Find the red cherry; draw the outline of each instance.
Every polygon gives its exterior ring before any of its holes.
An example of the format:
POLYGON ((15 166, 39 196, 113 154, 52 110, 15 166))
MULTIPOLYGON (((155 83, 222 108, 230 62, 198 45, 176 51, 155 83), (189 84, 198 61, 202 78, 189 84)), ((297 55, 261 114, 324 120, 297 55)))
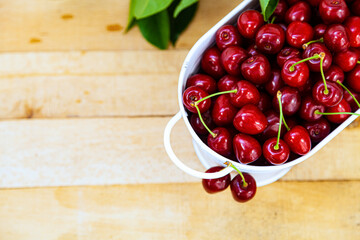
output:
POLYGON ((295 65, 293 71, 290 67, 294 64, 301 60, 302 59, 296 58, 292 58, 288 60, 287 60, 283 66, 281 73, 281 76, 284 82, 288 85, 294 87, 300 87, 305 85, 308 79, 310 74, 308 65, 304 62, 295 65))
POLYGON ((268 139, 264 144, 263 147, 263 153, 266 160, 272 164, 277 165, 282 164, 288 160, 290 155, 290 150, 288 146, 284 141, 280 139, 279 142, 278 149, 275 149, 276 143, 277 143, 277 139, 276 137, 268 139))
POLYGON ((277 55, 277 62, 280 67, 283 67, 284 63, 288 60, 292 58, 300 58, 301 56, 301 54, 299 50, 295 48, 291 47, 284 47, 277 55))
POLYGON ((239 108, 247 104, 252 104, 256 105, 259 103, 260 99, 260 94, 257 88, 251 83, 247 81, 243 80, 241 80, 234 85, 232 89, 237 89, 237 93, 230 93, 230 100, 231 102, 234 106, 239 108))
POLYGON ((242 80, 239 78, 234 76, 228 75, 226 75, 220 79, 217 84, 217 85, 219 92, 232 90, 234 85, 239 81, 242 80))
POLYGON ((271 71, 271 66, 268 60, 264 55, 259 54, 250 57, 243 62, 241 66, 241 72, 244 78, 249 81, 255 84, 261 84, 266 83, 269 79, 271 71))
POLYGON ((324 94, 325 88, 323 81, 317 81, 313 87, 312 94, 313 99, 315 100, 326 107, 334 106, 336 105, 342 100, 343 96, 343 91, 341 87, 340 87, 335 83, 331 82, 327 82, 328 94, 324 94))
POLYGON ((299 125, 297 125, 287 132, 284 136, 284 140, 288 145, 292 152, 293 152, 299 155, 304 155, 308 153, 311 149, 311 141, 310 136, 306 129, 303 127, 299 125))
MULTIPOLYGON (((194 113, 193 113, 190 118, 190 123, 192 127, 196 133, 201 135, 205 134, 209 134, 207 130, 202 123, 198 115, 194 113)), ((207 111, 201 114, 201 115, 206 125, 211 129, 215 127, 212 119, 210 113, 210 111, 207 111)))
POLYGON ((222 65, 226 71, 228 73, 231 75, 238 76, 242 73, 241 72, 240 66, 248 56, 247 52, 243 48, 236 46, 231 46, 227 48, 221 53, 221 61, 222 65))
POLYGON ((313 84, 313 80, 309 77, 309 78, 306 83, 306 84, 302 86, 297 88, 299 90, 300 94, 306 96, 304 95, 311 94, 311 92, 313 84))
MULTIPOLYGON (((286 86, 281 89, 280 88, 281 95, 282 93, 281 99, 283 114, 286 116, 290 116, 295 114, 299 109, 301 105, 301 97, 299 92, 297 89, 290 87, 286 86)), ((272 104, 275 111, 279 112, 279 103, 276 95, 273 98, 272 104)))
POLYGON ((267 120, 264 114, 261 112, 259 108, 254 105, 249 104, 244 106, 238 111, 233 121, 233 124, 236 129, 242 133, 253 135, 259 134, 260 133, 265 130, 268 124, 267 120))
POLYGON ((226 128, 220 127, 215 128, 211 131, 217 136, 213 137, 210 133, 208 136, 207 141, 207 145, 213 150, 219 154, 224 156, 227 157, 231 155, 232 151, 232 140, 231 136, 229 132, 226 128))
POLYGON ((218 48, 214 47, 207 49, 204 54, 201 61, 201 66, 204 71, 211 76, 217 79, 220 78, 225 75, 225 71, 222 66, 220 57, 221 53, 218 48))
POLYGON ((324 42, 327 48, 333 52, 337 52, 344 51, 348 49, 350 45, 348 36, 346 30, 344 26, 340 24, 333 24, 335 25, 330 25, 325 32, 324 37, 324 42))
POLYGON ((217 85, 215 80, 211 77, 207 75, 203 74, 196 74, 192 76, 187 80, 186 88, 190 87, 191 86, 196 86, 201 88, 207 92, 207 93, 211 94, 215 92, 216 92, 217 88, 216 85, 217 85))
POLYGON ((336 53, 334 59, 334 63, 340 67, 344 72, 348 72, 352 70, 356 65, 359 58, 358 54, 350 48, 348 50, 341 52, 336 53))
POLYGON ((351 7, 351 11, 354 15, 359 16, 360 16, 360 0, 356 0, 352 3, 351 7))
POLYGON ((253 56, 257 54, 261 54, 257 48, 255 44, 252 44, 246 49, 249 55, 253 56))
POLYGON ((331 127, 328 121, 324 118, 320 118, 319 120, 312 122, 306 122, 303 124, 306 129, 308 132, 312 141, 317 143, 324 139, 330 133, 331 127))
POLYGON ((354 91, 359 92, 360 92, 360 65, 358 64, 357 64, 354 69, 350 71, 347 75, 346 82, 354 91))
POLYGON ((289 24, 287 29, 286 32, 286 40, 289 45, 296 48, 301 48, 303 44, 308 42, 313 39, 314 33, 314 31, 310 24, 309 24, 305 22, 296 21, 289 24))
POLYGON ((248 135, 239 133, 233 139, 233 148, 237 159, 240 163, 247 164, 255 161, 260 158, 260 157, 262 153, 261 146, 258 141, 254 138, 248 135))
POLYGON ((271 71, 270 78, 268 82, 263 86, 265 86, 265 90, 272 96, 276 95, 277 91, 282 87, 283 87, 284 84, 281 78, 281 72, 279 69, 273 68, 271 71))
POLYGON ((311 9, 309 4, 303 1, 299 1, 290 7, 287 11, 285 15, 285 21, 288 25, 289 24, 296 21, 309 22, 311 18, 311 9))
MULTIPOLYGON (((224 190, 229 186, 231 181, 231 177, 230 174, 229 174, 217 179, 202 179, 202 184, 207 193, 213 194, 224 190)), ((212 173, 221 171, 221 170, 225 168, 220 166, 214 166, 216 167, 212 167, 207 170, 206 173, 212 173)))
POLYGON ((335 82, 338 80, 342 83, 343 82, 345 77, 342 69, 336 65, 331 65, 329 68, 324 74, 326 81, 335 82))
MULTIPOLYGON (((209 94, 199 87, 193 86, 186 89, 183 94, 183 101, 184 105, 190 112, 197 113, 197 111, 195 107, 195 102, 209 95, 209 94)), ((202 101, 197 105, 201 114, 205 112, 209 109, 211 105, 211 100, 209 99, 205 99, 207 100, 202 101)))
POLYGON ((215 101, 212 111, 212 118, 215 124, 219 126, 224 126, 232 123, 233 120, 238 110, 238 109, 231 104, 229 95, 220 95, 215 101))
POLYGON ((282 48, 285 42, 285 33, 284 31, 279 25, 275 24, 266 24, 260 28, 256 34, 255 43, 259 50, 267 54, 275 54, 279 52, 282 48))
MULTIPOLYGON (((260 140, 266 140, 270 138, 277 137, 279 129, 279 114, 277 113, 273 110, 269 110, 265 112, 266 119, 267 117, 268 124, 267 128, 260 134, 260 140)), ((280 134, 281 138, 285 133, 286 131, 285 127, 282 122, 281 135, 280 134)), ((288 124, 290 123, 288 122, 287 122, 288 124)))
POLYGON ((321 0, 319 7, 319 13, 324 23, 328 25, 328 24, 341 23, 348 17, 350 13, 345 1, 343 0, 321 0))
POLYGON ((237 27, 241 35, 245 38, 251 39, 254 38, 256 33, 264 23, 264 20, 262 14, 255 10, 247 10, 240 15, 237 21, 237 27))
POLYGON ((215 40, 218 48, 222 51, 226 48, 230 46, 240 46, 242 43, 242 38, 237 29, 232 25, 225 25, 218 29, 217 33, 216 31, 216 36, 215 40))
MULTIPOLYGON (((316 54, 324 53, 325 55, 324 59, 323 60, 323 71, 327 71, 330 67, 332 63, 332 56, 331 52, 327 49, 325 45, 321 43, 313 43, 308 45, 303 53, 302 57, 304 58, 308 58, 313 56, 316 54)), ((309 66, 310 71, 316 72, 320 72, 320 58, 316 58, 318 59, 312 59, 308 61, 307 62, 308 68, 309 66)))
POLYGON ((306 96, 303 100, 299 111, 300 115, 301 118, 307 121, 312 122, 310 121, 315 121, 322 117, 322 115, 316 114, 315 113, 316 109, 317 110, 321 112, 325 112, 325 107, 322 105, 316 102, 312 97, 308 96, 306 96))
POLYGON ((260 93, 260 99, 258 105, 257 105, 259 109, 263 112, 264 112, 272 108, 271 98, 267 93, 261 92, 260 93))
POLYGON ((327 25, 323 24, 317 24, 314 28, 314 39, 321 39, 319 38, 323 37, 324 34, 327 28, 327 25))
MULTIPOLYGON (((335 106, 329 107, 326 110, 326 112, 347 112, 351 112, 351 108, 348 102, 344 99, 342 99, 339 104, 335 106)), ((338 114, 336 115, 327 115, 325 116, 329 122, 339 124, 343 122, 348 118, 351 116, 348 114, 338 114)))
POLYGON ((288 8, 288 6, 285 0, 279 0, 279 1, 272 15, 272 16, 276 17, 275 21, 278 22, 282 22, 284 20, 286 12, 288 8))
MULTIPOLYGON (((354 100, 352 96, 346 91, 344 91, 344 95, 343 99, 345 99, 349 104, 351 108, 351 109, 353 112, 359 109, 358 105, 357 104, 354 100)), ((357 100, 359 103, 360 101, 360 93, 355 92, 353 89, 349 89, 349 90, 354 96, 357 100)))
POLYGON ((358 16, 352 16, 347 18, 344 24, 347 28, 348 31, 347 31, 349 38, 351 47, 360 47, 360 17, 358 16))
POLYGON ((231 182, 230 186, 233 198, 237 201, 242 203, 250 200, 255 196, 256 192, 256 183, 253 177, 247 173, 243 173, 243 175, 247 184, 246 188, 240 175, 236 175, 231 182))

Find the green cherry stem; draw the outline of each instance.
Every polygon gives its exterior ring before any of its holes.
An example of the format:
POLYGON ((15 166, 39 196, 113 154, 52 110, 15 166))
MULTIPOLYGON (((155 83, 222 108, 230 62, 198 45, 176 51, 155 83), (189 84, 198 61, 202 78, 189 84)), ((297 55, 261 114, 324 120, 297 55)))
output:
POLYGON ((270 23, 273 24, 276 18, 276 16, 273 16, 273 17, 270 23))
POLYGON ((289 69, 291 72, 295 70, 295 68, 294 67, 299 64, 310 60, 315 59, 321 58, 320 54, 314 54, 312 57, 306 58, 299 61, 295 63, 291 66, 290 65, 289 69))
POLYGON ((279 150, 279 144, 281 133, 281 129, 283 118, 283 113, 282 108, 281 97, 282 95, 280 91, 277 92, 277 97, 279 104, 280 117, 279 118, 279 127, 277 139, 276 145, 274 147, 275 150, 279 150))
POLYGON ((326 80, 323 69, 323 61, 325 57, 325 53, 323 52, 321 53, 320 54, 320 71, 324 85, 324 93, 326 96, 329 92, 327 87, 326 80))
POLYGON ((212 94, 205 97, 195 102, 194 105, 197 111, 199 118, 201 122, 205 128, 212 136, 214 139, 216 136, 216 134, 210 130, 206 124, 205 123, 202 117, 199 109, 198 106, 199 103, 205 100, 218 95, 230 93, 236 93, 237 91, 237 89, 232 89, 234 90, 225 91, 212 94))
POLYGON ((313 113, 321 115, 337 115, 344 114, 353 115, 360 116, 360 114, 351 112, 326 112, 328 113, 321 112, 318 110, 317 110, 313 113))
POLYGON ((312 43, 323 42, 323 38, 321 38, 319 39, 310 41, 302 45, 302 47, 304 50, 312 43))
POLYGON ((360 64, 360 61, 357 61, 357 64, 360 64))
POLYGON ((224 163, 224 164, 231 167, 238 172, 242 179, 243 183, 243 187, 246 188, 248 185, 248 183, 246 182, 244 177, 241 171, 234 166, 231 162, 227 161, 224 163))
POLYGON ((356 103, 359 108, 360 108, 360 105, 358 101, 347 87, 338 80, 336 82, 341 86, 349 93, 356 103))
MULTIPOLYGON (((281 98, 281 93, 279 90, 277 93, 277 96, 279 104, 280 118, 283 118, 282 119, 282 121, 284 125, 288 132, 290 129, 287 124, 283 115, 282 107, 281 98)), ((280 124, 279 128, 279 132, 280 132, 280 128, 281 124, 280 124)), ((281 123, 281 119, 280 119, 280 123, 281 123)), ((279 133, 278 134, 279 136, 279 133)))

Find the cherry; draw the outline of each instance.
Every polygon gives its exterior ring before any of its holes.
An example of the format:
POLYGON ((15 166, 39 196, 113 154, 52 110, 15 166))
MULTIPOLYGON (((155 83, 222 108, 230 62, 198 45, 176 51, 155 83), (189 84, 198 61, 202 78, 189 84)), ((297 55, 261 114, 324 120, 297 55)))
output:
POLYGON ((263 52, 267 54, 275 54, 279 52, 282 48, 285 42, 285 32, 279 25, 275 24, 266 24, 260 28, 256 34, 255 42, 258 49, 263 52))
POLYGON ((324 74, 326 81, 332 82, 336 82, 338 79, 341 82, 343 82, 345 77, 342 69, 336 65, 331 65, 327 71, 324 74))
POLYGON ((238 110, 238 109, 231 104, 229 95, 220 95, 215 101, 212 111, 212 119, 215 124, 219 126, 224 126, 232 123, 233 120, 238 110))
MULTIPOLYGON (((202 88, 195 86, 191 86, 184 91, 183 96, 183 102, 185 106, 189 111, 194 113, 198 113, 198 112, 195 106, 195 102, 203 98, 208 96, 208 93, 203 90, 202 88)), ((205 99, 207 100, 202 101, 197 105, 200 112, 200 113, 204 113, 205 112, 209 109, 211 105, 211 100, 209 99, 205 99)))
POLYGON ((313 84, 313 80, 309 77, 309 78, 305 84, 305 85, 302 86, 297 88, 299 90, 300 94, 305 96, 306 95, 311 94, 311 92, 313 84))
POLYGON ((301 56, 301 54, 299 50, 295 48, 291 47, 284 47, 277 55, 277 62, 280 67, 283 67, 284 63, 288 60, 292 58, 300 58, 301 56))
POLYGON ((226 75, 220 79, 217 84, 218 89, 220 92, 224 91, 228 91, 232 89, 233 89, 233 87, 237 82, 241 80, 240 78, 234 76, 228 75, 226 75))
POLYGON ((303 100, 299 111, 300 115, 301 118, 307 121, 312 122, 310 121, 315 121, 322 117, 323 116, 314 113, 316 110, 321 112, 325 112, 325 107, 322 105, 316 102, 312 97, 308 96, 306 96, 303 100))
MULTIPOLYGON (((344 95, 343 99, 344 99, 348 102, 350 106, 352 111, 355 111, 359 109, 359 108, 353 97, 351 96, 349 92, 345 91, 344 90, 344 95)), ((355 92, 351 89, 348 90, 351 92, 358 102, 360 101, 360 93, 357 93, 355 92)))
POLYGON ((244 180, 243 180, 240 175, 236 175, 232 180, 230 184, 230 186, 233 198, 237 201, 242 203, 250 200, 255 196, 256 192, 256 183, 253 177, 247 173, 243 173, 243 174, 244 180), (245 181, 248 184, 244 184, 244 181, 245 179, 245 181))
POLYGON ((313 122, 306 122, 302 125, 305 127, 309 134, 311 139, 311 141, 316 142, 316 143, 319 142, 329 135, 331 128, 330 124, 325 118, 321 118, 313 122))
POLYGON ((340 24, 334 24, 329 26, 325 32, 324 37, 324 42, 327 48, 333 52, 337 52, 344 51, 348 49, 350 45, 348 36, 346 30, 344 26, 340 24))
POLYGON ((240 46, 242 43, 242 38, 237 29, 232 25, 225 25, 218 29, 218 30, 216 33, 216 35, 215 40, 218 48, 222 51, 226 48, 230 46, 240 46))
POLYGON ((283 87, 284 84, 281 78, 281 72, 279 69, 275 68, 274 67, 271 71, 270 77, 268 82, 264 85, 266 91, 272 96, 274 96, 278 90, 282 87, 283 87))
POLYGON ((350 13, 346 3, 344 0, 321 0, 319 7, 319 13, 324 23, 328 25, 328 24, 341 23, 348 17, 350 13))
POLYGON ((257 48, 255 44, 252 44, 246 49, 249 55, 253 56, 257 54, 261 54, 257 48))
POLYGON ((279 139, 278 149, 275 148, 275 147, 277 143, 277 139, 278 138, 274 137, 269 139, 264 143, 263 148, 263 154, 267 161, 271 163, 272 164, 277 165, 282 164, 288 160, 290 155, 290 150, 288 146, 283 140, 279 139))
POLYGON ((209 134, 207 140, 207 145, 213 150, 219 154, 226 157, 230 156, 232 152, 232 140, 231 136, 229 132, 226 128, 220 127, 218 127, 214 129, 213 128, 212 133, 215 135, 209 134))
POLYGON ((312 94, 313 99, 315 100, 326 107, 329 107, 337 105, 342 99, 343 97, 343 92, 341 88, 335 83, 331 82, 327 82, 326 84, 327 86, 328 92, 326 95, 325 90, 325 86, 323 81, 317 81, 313 87, 312 94))
POLYGON ((259 108, 254 105, 249 104, 244 106, 238 111, 233 121, 233 124, 236 129, 242 133, 253 135, 255 135, 261 133, 267 127, 268 123, 266 118, 265 115, 261 112, 259 108))
POLYGON ((254 38, 256 33, 264 23, 264 20, 262 14, 255 10, 247 10, 240 15, 237 21, 237 27, 241 35, 245 38, 252 39, 254 38))
POLYGON ((303 1, 299 1, 290 7, 287 11, 285 15, 285 21, 288 25, 289 24, 296 21, 309 22, 311 18, 311 9, 308 3, 307 3, 303 1))
POLYGON ((207 75, 203 74, 196 74, 192 76, 187 80, 186 88, 190 87, 191 86, 196 86, 201 88, 207 92, 207 93, 211 94, 217 91, 216 81, 213 78, 207 75))
MULTIPOLYGON (((265 140, 270 138, 275 137, 278 135, 279 125, 279 114, 277 113, 273 110, 269 110, 265 112, 266 119, 267 117, 268 124, 267 128, 260 134, 260 138, 261 140, 265 140)), ((280 136, 283 136, 285 133, 284 127, 283 126, 281 132, 280 136)))
POLYGON ((323 24, 317 24, 314 28, 314 39, 319 39, 323 37, 325 32, 327 28, 327 25, 323 24))
POLYGON ((360 0, 356 0, 352 3, 351 7, 351 11, 354 15, 359 16, 360 16, 360 0))
MULTIPOLYGON (((329 107, 326 109, 326 113, 334 113, 347 112, 351 112, 351 108, 348 102, 344 99, 342 99, 339 104, 338 104, 335 106, 329 107)), ((327 115, 325 116, 329 122, 339 124, 345 121, 351 115, 347 114, 338 114, 334 115, 327 115)))
POLYGON ((201 62, 201 66, 204 71, 211 76, 217 79, 218 79, 225 75, 225 71, 222 66, 221 63, 221 58, 220 60, 221 53, 218 48, 214 47, 207 49, 204 53, 201 62))
POLYGON ((346 82, 350 87, 351 88, 356 92, 360 92, 360 65, 358 64, 357 64, 354 69, 350 71, 347 75, 346 82))
POLYGON ((271 98, 268 94, 264 92, 260 92, 260 99, 258 105, 257 105, 259 109, 263 112, 264 112, 272 108, 271 99, 271 98))
POLYGON ((237 89, 236 93, 231 93, 230 96, 230 100, 231 102, 234 106, 239 108, 247 104, 252 104, 256 105, 259 103, 260 99, 260 94, 257 88, 251 83, 247 81, 243 80, 241 80, 234 85, 232 89, 237 89))
POLYGON ((240 163, 247 164, 255 161, 260 158, 260 157, 262 153, 261 146, 258 141, 254 138, 250 136, 245 134, 239 133, 233 139, 233 147, 235 154, 236 158, 240 163))
POLYGON ((339 66, 344 72, 348 72, 352 70, 356 65, 359 58, 358 54, 350 48, 348 50, 336 53, 334 59, 335 64, 339 66))
POLYGON ((261 54, 257 54, 257 55, 252 56, 247 59, 242 63, 241 68, 241 72, 244 78, 249 81, 255 84, 261 84, 266 83, 269 79, 271 72, 271 66, 268 60, 265 56, 261 54))
POLYGON ((288 145, 291 151, 299 155, 304 155, 306 154, 310 151, 311 147, 311 141, 310 136, 306 129, 303 127, 299 125, 297 125, 288 131, 284 136, 284 140, 288 145))
MULTIPOLYGON (((317 54, 319 55, 323 53, 324 55, 322 66, 323 67, 323 71, 327 71, 330 67, 332 63, 332 55, 330 52, 323 43, 312 43, 308 45, 303 53, 302 57, 305 58, 313 57, 316 53, 317 54)), ((314 72, 321 72, 320 65, 321 58, 316 58, 308 61, 307 62, 309 69, 314 72)))
MULTIPOLYGON (((231 177, 230 174, 229 174, 217 179, 202 179, 202 184, 206 192, 211 194, 219 192, 224 190, 229 186, 231 181, 231 177)), ((212 167, 207 170, 206 169, 206 173, 211 173, 218 172, 224 169, 224 167, 218 166, 214 166, 216 167, 212 167)))
POLYGON ((243 48, 236 46, 231 46, 227 48, 221 53, 221 61, 222 65, 228 74, 232 75, 237 76, 241 75, 241 71, 240 67, 241 65, 248 56, 247 52, 243 48))
MULTIPOLYGON (((281 99, 282 109, 285 116, 290 116, 295 114, 299 109, 301 105, 301 97, 299 92, 297 89, 290 87, 286 86, 281 89, 280 88, 281 95, 281 99)), ((274 96, 272 104, 275 111, 279 112, 280 111, 277 96, 274 96)))
POLYGON ((344 24, 347 28, 348 31, 347 31, 349 38, 351 47, 360 47, 360 17, 358 16, 352 16, 347 18, 344 24))
POLYGON ((295 58, 291 58, 284 63, 281 73, 281 76, 284 82, 288 85, 294 87, 300 87, 305 85, 308 79, 310 74, 309 72, 309 68, 307 64, 303 62, 297 63, 303 59, 295 58))
MULTIPOLYGON (((201 135, 209 133, 208 132, 206 128, 205 128, 200 119, 198 114, 193 113, 190 118, 190 123, 195 132, 201 135)), ((215 128, 214 123, 211 117, 210 111, 205 111, 207 112, 202 113, 202 116, 203 120, 208 127, 209 125, 209 128, 215 128)))
POLYGON ((286 12, 288 8, 288 6, 285 0, 279 0, 279 1, 272 15, 273 17, 277 17, 275 19, 276 22, 282 22, 284 20, 286 12))
POLYGON ((286 40, 289 45, 296 48, 301 48, 304 43, 308 42, 313 39, 314 31, 310 24, 309 24, 305 22, 296 21, 289 24, 287 29, 286 32, 286 40))

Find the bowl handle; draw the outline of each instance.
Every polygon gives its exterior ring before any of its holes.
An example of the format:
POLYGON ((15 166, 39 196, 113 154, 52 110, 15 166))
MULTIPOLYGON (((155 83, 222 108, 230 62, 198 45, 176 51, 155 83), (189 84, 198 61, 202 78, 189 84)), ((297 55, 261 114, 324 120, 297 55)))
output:
POLYGON ((205 179, 213 179, 220 178, 228 174, 232 171, 232 168, 228 166, 222 170, 218 172, 212 173, 206 173, 198 171, 195 170, 190 168, 180 161, 175 154, 171 146, 170 139, 171 131, 174 126, 182 117, 181 112, 178 112, 168 123, 165 129, 164 134, 164 143, 165 149, 168 155, 174 164, 183 171, 194 177, 205 179))

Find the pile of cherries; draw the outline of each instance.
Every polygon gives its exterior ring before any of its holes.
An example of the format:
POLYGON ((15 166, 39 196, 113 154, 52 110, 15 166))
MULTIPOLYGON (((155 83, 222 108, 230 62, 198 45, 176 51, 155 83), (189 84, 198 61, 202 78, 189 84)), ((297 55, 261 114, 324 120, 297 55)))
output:
MULTIPOLYGON (((190 122, 194 130, 209 147, 220 155, 243 164, 262 165, 279 165, 308 153, 312 147, 323 139, 337 126, 343 122, 360 107, 360 9, 360 0, 280 0, 269 23, 264 22, 264 17, 256 10, 248 10, 240 14, 236 25, 224 25, 216 32, 216 44, 205 51, 201 60, 201 71, 188 79, 183 96, 183 103, 189 113, 190 122)), ((244 181, 240 186, 249 185, 244 181)), ((202 182, 217 181, 215 179, 202 182)), ((236 177, 238 183, 240 178, 236 177)))

